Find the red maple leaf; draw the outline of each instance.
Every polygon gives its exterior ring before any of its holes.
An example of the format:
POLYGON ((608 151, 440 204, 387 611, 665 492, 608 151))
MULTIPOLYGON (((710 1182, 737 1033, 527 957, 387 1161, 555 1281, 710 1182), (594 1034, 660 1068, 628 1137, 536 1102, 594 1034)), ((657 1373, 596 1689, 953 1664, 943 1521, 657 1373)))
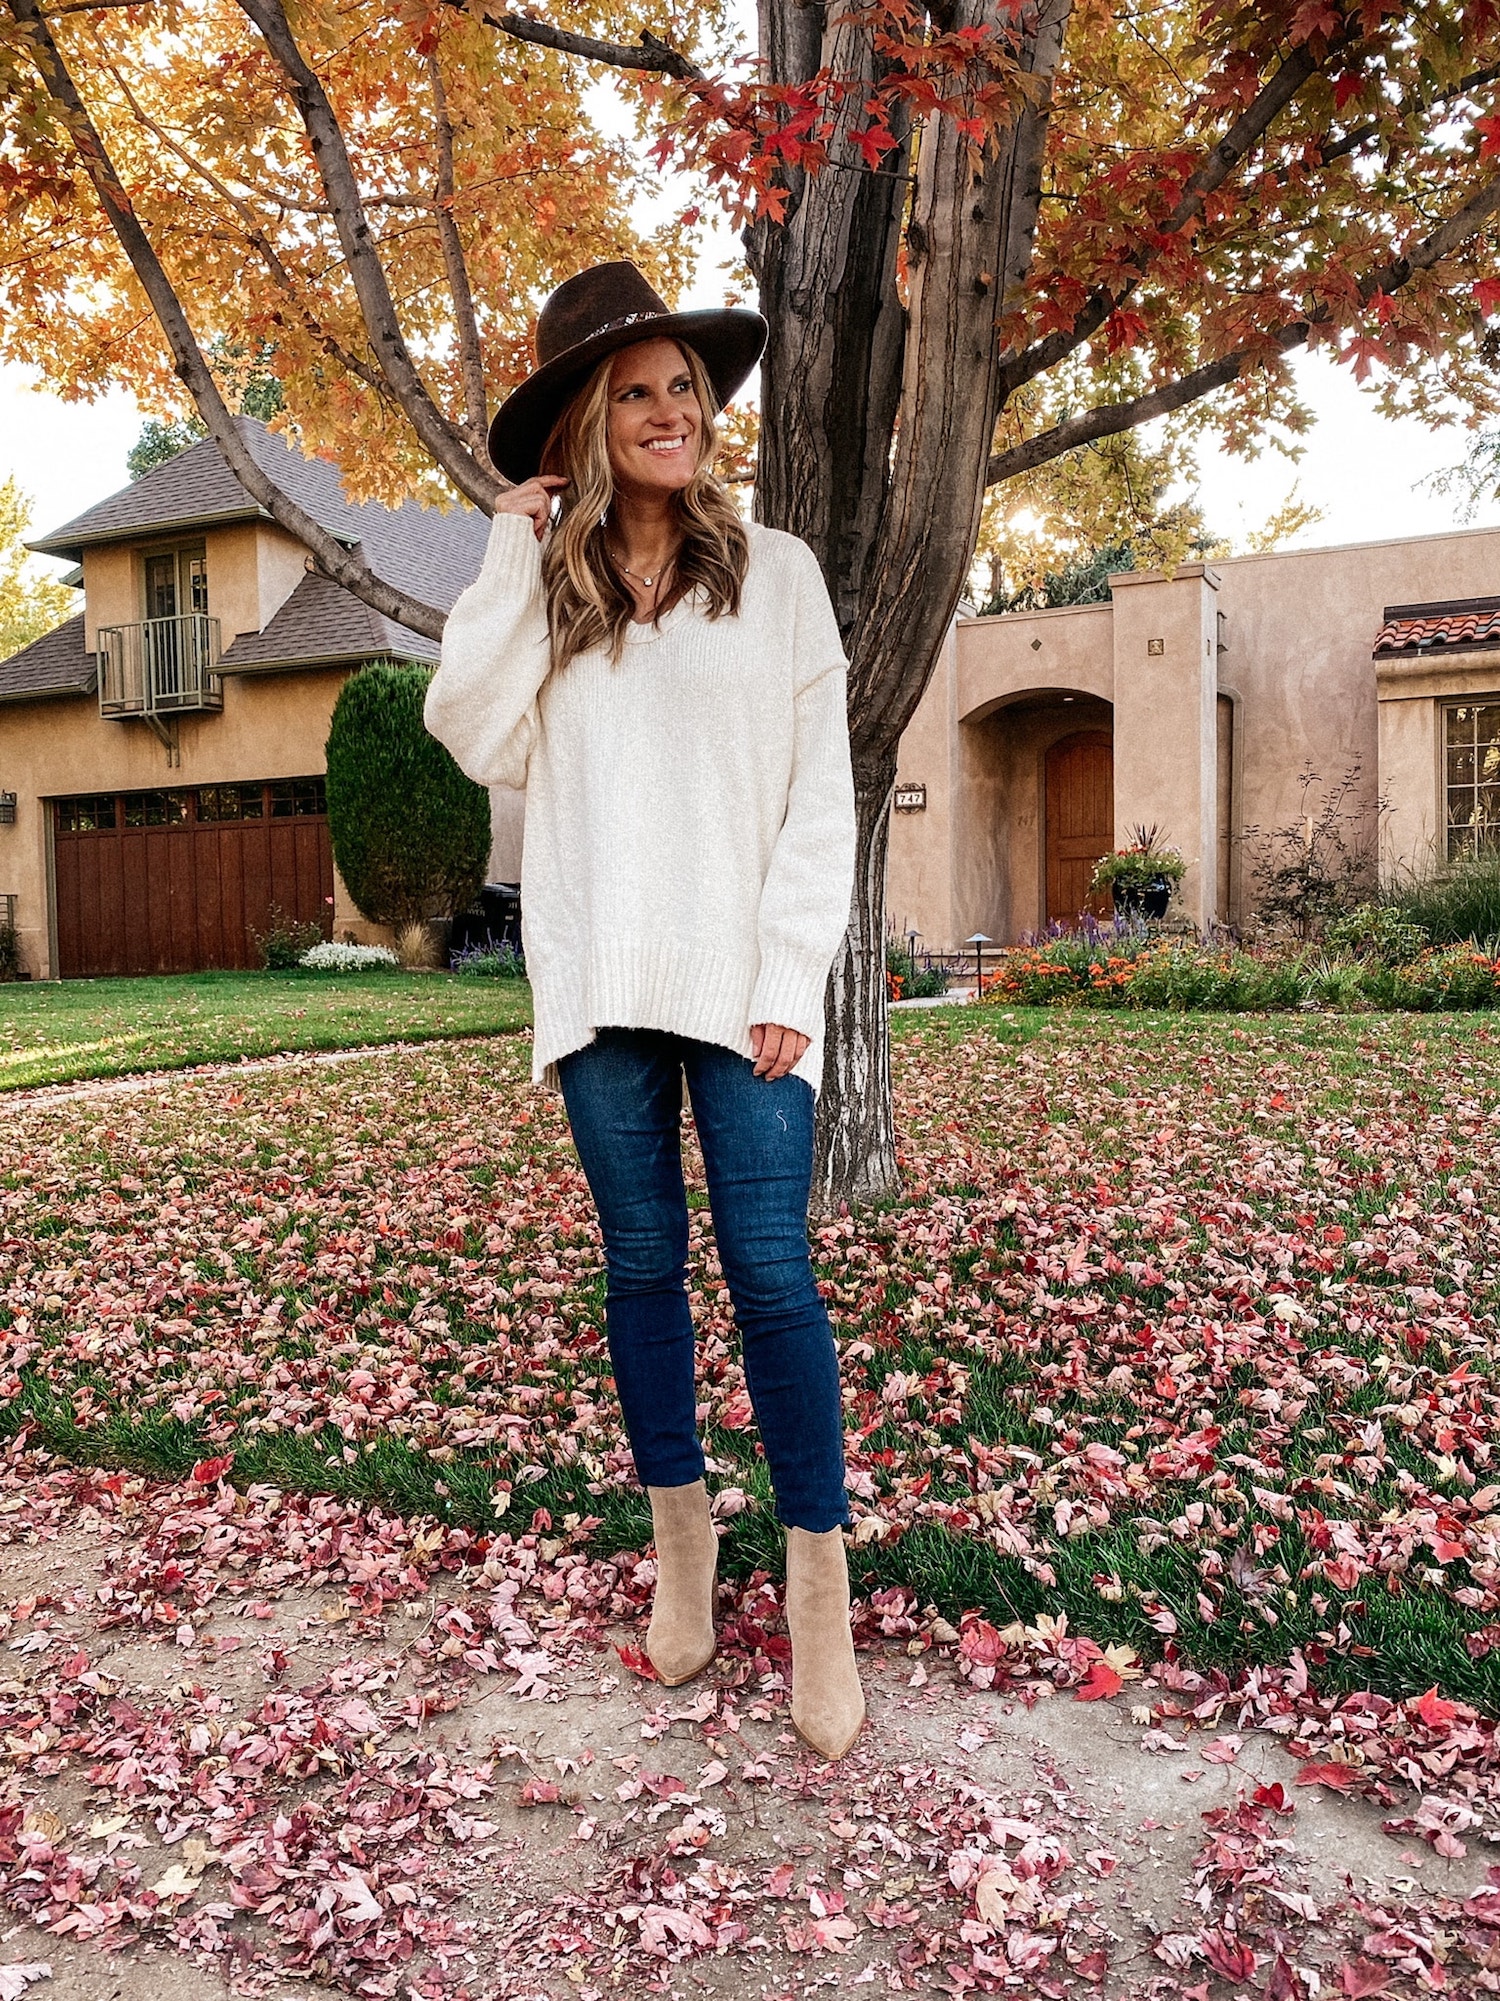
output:
POLYGON ((1335 1790, 1347 1790, 1358 1782, 1359 1775, 1353 1766, 1337 1763, 1309 1763, 1298 1771, 1295 1782, 1298 1786, 1320 1784, 1335 1790))
POLYGON ((1123 1686, 1122 1677, 1102 1659, 1092 1663, 1088 1677, 1075 1691, 1077 1701, 1091 1701, 1111 1697, 1117 1694, 1123 1686))
POLYGON ((1365 1959, 1355 1959, 1344 1964, 1339 1970, 1337 1992, 1349 2001, 1362 2001, 1362 1998, 1382 1994, 1388 1989, 1388 1975, 1385 1969, 1365 1959))
POLYGON ((1489 278, 1476 281, 1472 289, 1474 299, 1480 310, 1486 314, 1490 314, 1500 311, 1500 279, 1489 278))
POLYGON ((1436 1729, 1452 1722, 1458 1713, 1458 1705, 1439 1696, 1435 1685, 1420 1697, 1412 1701, 1408 1706, 1417 1717, 1431 1728, 1436 1729))
POLYGON ((623 1665, 632 1672, 644 1679, 651 1680, 659 1679, 649 1658, 643 1650, 629 1645, 616 1645, 616 1652, 623 1665))
POLYGON ((234 1455, 230 1453, 225 1455, 198 1462, 194 1466, 189 1477, 192 1484, 209 1485, 216 1484, 220 1478, 228 1472, 234 1463, 234 1455))

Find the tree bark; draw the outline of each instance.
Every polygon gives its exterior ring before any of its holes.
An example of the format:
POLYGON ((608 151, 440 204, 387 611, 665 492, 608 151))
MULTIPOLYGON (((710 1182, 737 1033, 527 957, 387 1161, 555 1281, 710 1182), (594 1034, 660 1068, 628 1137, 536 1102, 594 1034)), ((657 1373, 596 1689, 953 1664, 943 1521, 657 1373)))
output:
MULTIPOLYGON (((851 662, 849 708, 858 822, 857 879, 849 930, 830 979, 814 1198, 824 1207, 879 1198, 897 1187, 884 962, 884 884, 890 805, 900 738, 927 686, 963 589, 974 545, 998 406, 998 317, 1028 272, 1039 201, 1049 82, 1060 54, 1069 0, 1043 0, 1017 32, 1019 58, 1043 88, 980 158, 951 118, 931 118, 921 130, 912 189, 903 144, 875 175, 830 169, 794 184, 784 223, 754 232, 751 246, 773 335, 764 378, 759 516, 806 539, 822 561, 851 662), (909 191, 906 231, 908 306, 903 308, 896 283, 896 254, 909 191)), ((762 0, 762 39, 776 83, 803 81, 811 55, 804 11, 782 0, 762 0)), ((960 0, 944 14, 944 28, 1000 30, 1009 16, 994 0, 960 0)), ((857 30, 835 24, 824 32, 824 61, 835 37, 841 70, 861 60, 873 76, 876 53, 860 49, 857 30)))
POLYGON ((819 1213, 880 1199, 897 1187, 898 1175, 891 1076, 887 978, 885 971, 885 885, 891 800, 896 768, 894 751, 875 767, 856 771, 856 864, 850 923, 831 972, 825 999, 825 1064, 817 1125, 812 1207, 819 1213))

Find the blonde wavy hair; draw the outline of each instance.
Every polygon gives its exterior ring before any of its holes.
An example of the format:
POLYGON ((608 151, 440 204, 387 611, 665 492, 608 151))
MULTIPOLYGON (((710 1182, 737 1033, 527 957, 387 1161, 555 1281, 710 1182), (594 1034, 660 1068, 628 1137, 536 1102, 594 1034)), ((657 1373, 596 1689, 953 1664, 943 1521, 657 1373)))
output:
MULTIPOLYGON (((578 653, 603 645, 617 662, 636 603, 606 543, 606 522, 615 492, 606 428, 612 355, 600 364, 560 417, 543 449, 540 471, 564 476, 570 482, 560 493, 560 512, 543 552, 542 571, 548 611, 553 673, 565 668, 578 653)), ((690 347, 680 346, 701 412, 697 465, 690 483, 672 498, 682 541, 669 585, 657 604, 654 623, 685 597, 697 593, 709 618, 738 614, 749 551, 746 531, 732 500, 711 470, 718 443, 715 396, 703 362, 690 347)))

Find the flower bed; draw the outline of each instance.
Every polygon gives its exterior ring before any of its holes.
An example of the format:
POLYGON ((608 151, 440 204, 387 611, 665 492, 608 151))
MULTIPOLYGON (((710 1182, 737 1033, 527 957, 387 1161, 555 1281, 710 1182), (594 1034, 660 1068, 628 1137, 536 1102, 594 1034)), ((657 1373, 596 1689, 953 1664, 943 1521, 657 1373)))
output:
POLYGON ((363 971, 378 968, 396 968, 399 963, 396 954, 387 947, 328 941, 323 941, 302 954, 299 963, 303 968, 316 971, 345 972, 363 971))
POLYGON ((1116 935, 1107 931, 1065 936, 1006 951, 984 979, 981 1000, 1031 1005, 1239 1011, 1327 1008, 1335 1009, 1468 1010, 1500 1006, 1500 961, 1471 945, 1426 949, 1399 965, 1318 950, 1251 951, 1128 932, 1116 935))

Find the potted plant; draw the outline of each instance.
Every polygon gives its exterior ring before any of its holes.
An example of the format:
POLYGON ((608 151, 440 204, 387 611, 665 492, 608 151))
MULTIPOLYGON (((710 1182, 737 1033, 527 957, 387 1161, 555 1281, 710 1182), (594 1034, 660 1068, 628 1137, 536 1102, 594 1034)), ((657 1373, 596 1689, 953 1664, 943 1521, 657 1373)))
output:
POLYGON ((1186 864, 1178 851, 1162 845, 1158 826, 1134 828, 1129 846, 1099 858, 1091 882, 1091 893, 1110 893, 1116 916, 1136 916, 1158 921, 1165 916, 1174 890, 1185 874, 1186 864))

